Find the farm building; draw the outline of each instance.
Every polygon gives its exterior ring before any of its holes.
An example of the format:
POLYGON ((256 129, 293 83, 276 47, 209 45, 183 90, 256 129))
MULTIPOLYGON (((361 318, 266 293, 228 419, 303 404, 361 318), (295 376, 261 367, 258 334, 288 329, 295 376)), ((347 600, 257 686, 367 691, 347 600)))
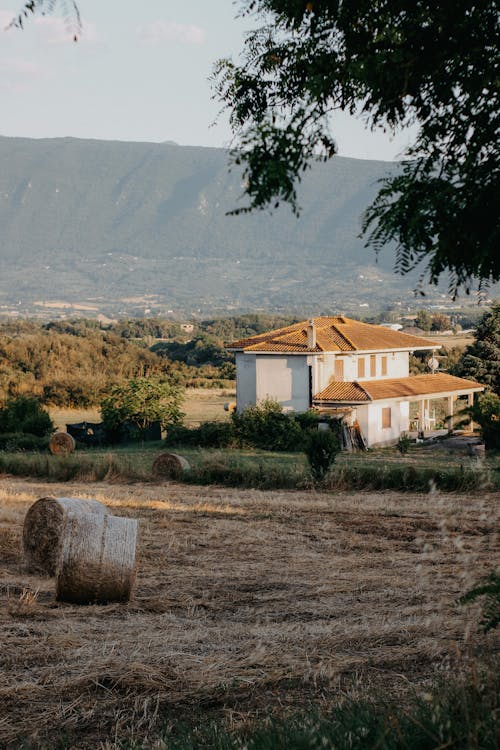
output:
POLYGON ((441 347, 424 338, 338 316, 334 317, 319 317, 232 343, 228 348, 236 354, 237 388, 237 411, 267 399, 276 400, 287 411, 304 411, 313 407, 351 423, 357 421, 368 446, 390 444, 398 440, 401 434, 410 430, 410 402, 418 402, 418 431, 423 432, 432 428, 431 400, 446 398, 451 425, 456 397, 467 396, 471 405, 474 393, 484 390, 478 383, 438 372, 412 376, 409 372, 409 353, 419 350, 435 350, 441 347))

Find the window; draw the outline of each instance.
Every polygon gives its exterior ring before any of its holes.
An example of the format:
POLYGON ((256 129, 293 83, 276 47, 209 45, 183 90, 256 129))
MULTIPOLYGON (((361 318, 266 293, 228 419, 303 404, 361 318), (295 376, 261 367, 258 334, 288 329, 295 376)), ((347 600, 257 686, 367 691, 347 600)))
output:
POLYGON ((391 427, 391 408, 389 407, 383 407, 382 410, 382 429, 386 429, 391 427))
POLYGON ((381 375, 383 376, 387 375, 387 356, 382 356, 381 359, 381 375))
POLYGON ((336 357, 334 365, 334 377, 335 381, 344 381, 344 363, 343 359, 337 359, 336 357))
POLYGON ((370 376, 372 377, 376 377, 376 355, 370 355, 370 376))
POLYGON ((365 376, 365 358, 363 357, 358 357, 358 378, 364 378, 365 376))

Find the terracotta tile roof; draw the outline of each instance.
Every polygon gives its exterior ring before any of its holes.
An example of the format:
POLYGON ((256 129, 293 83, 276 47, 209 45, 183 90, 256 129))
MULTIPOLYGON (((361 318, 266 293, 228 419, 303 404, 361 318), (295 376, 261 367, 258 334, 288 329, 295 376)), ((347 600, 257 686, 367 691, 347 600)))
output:
POLYGON ((460 378, 444 373, 434 373, 399 378, 368 380, 360 382, 333 382, 320 392, 314 396, 313 401, 371 401, 402 397, 413 397, 452 393, 459 394, 465 392, 484 390, 483 386, 476 382, 460 378), (365 398, 360 397, 362 391, 365 395, 365 398))
POLYGON ((403 333, 381 326, 364 323, 341 316, 313 318, 316 331, 316 348, 309 349, 307 343, 307 334, 308 320, 297 323, 282 329, 278 329, 234 342, 228 346, 228 349, 261 352, 290 352, 294 353, 325 352, 375 351, 397 349, 432 349, 441 347, 428 339, 403 333))
POLYGON ((367 392, 359 383, 346 381, 342 382, 336 381, 331 383, 322 391, 313 397, 313 401, 321 401, 352 402, 361 402, 370 401, 371 399, 367 392))

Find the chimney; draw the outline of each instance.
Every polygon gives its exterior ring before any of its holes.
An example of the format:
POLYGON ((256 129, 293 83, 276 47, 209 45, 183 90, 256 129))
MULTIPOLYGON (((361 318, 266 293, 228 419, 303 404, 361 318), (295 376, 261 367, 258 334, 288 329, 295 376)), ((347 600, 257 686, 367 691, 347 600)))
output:
POLYGON ((307 348, 310 350, 314 350, 316 347, 316 331, 314 321, 314 319, 311 319, 307 328, 307 348))

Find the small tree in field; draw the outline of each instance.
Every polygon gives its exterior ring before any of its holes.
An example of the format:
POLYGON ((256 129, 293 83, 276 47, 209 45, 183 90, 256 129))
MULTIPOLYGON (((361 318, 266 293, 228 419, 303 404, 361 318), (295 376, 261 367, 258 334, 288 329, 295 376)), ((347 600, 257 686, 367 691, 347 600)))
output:
POLYGON ((183 414, 179 409, 183 399, 182 391, 178 388, 156 378, 149 378, 142 377, 132 379, 121 385, 115 386, 108 397, 104 399, 101 405, 101 410, 103 421, 107 429, 117 430, 125 423, 133 425, 141 435, 155 422, 160 422, 163 427, 181 422, 183 414))
POLYGON ((431 331, 445 331, 451 329, 451 321, 448 315, 439 313, 433 316, 432 317, 431 331))
POLYGON ((312 476, 314 480, 321 481, 326 475, 335 461, 336 456, 341 450, 340 440, 337 434, 331 430, 311 432, 308 439, 305 452, 309 463, 312 476))
POLYGON ((415 319, 415 325, 419 328, 425 331, 429 331, 431 329, 432 321, 432 316, 427 310, 423 309, 419 310, 415 319))

